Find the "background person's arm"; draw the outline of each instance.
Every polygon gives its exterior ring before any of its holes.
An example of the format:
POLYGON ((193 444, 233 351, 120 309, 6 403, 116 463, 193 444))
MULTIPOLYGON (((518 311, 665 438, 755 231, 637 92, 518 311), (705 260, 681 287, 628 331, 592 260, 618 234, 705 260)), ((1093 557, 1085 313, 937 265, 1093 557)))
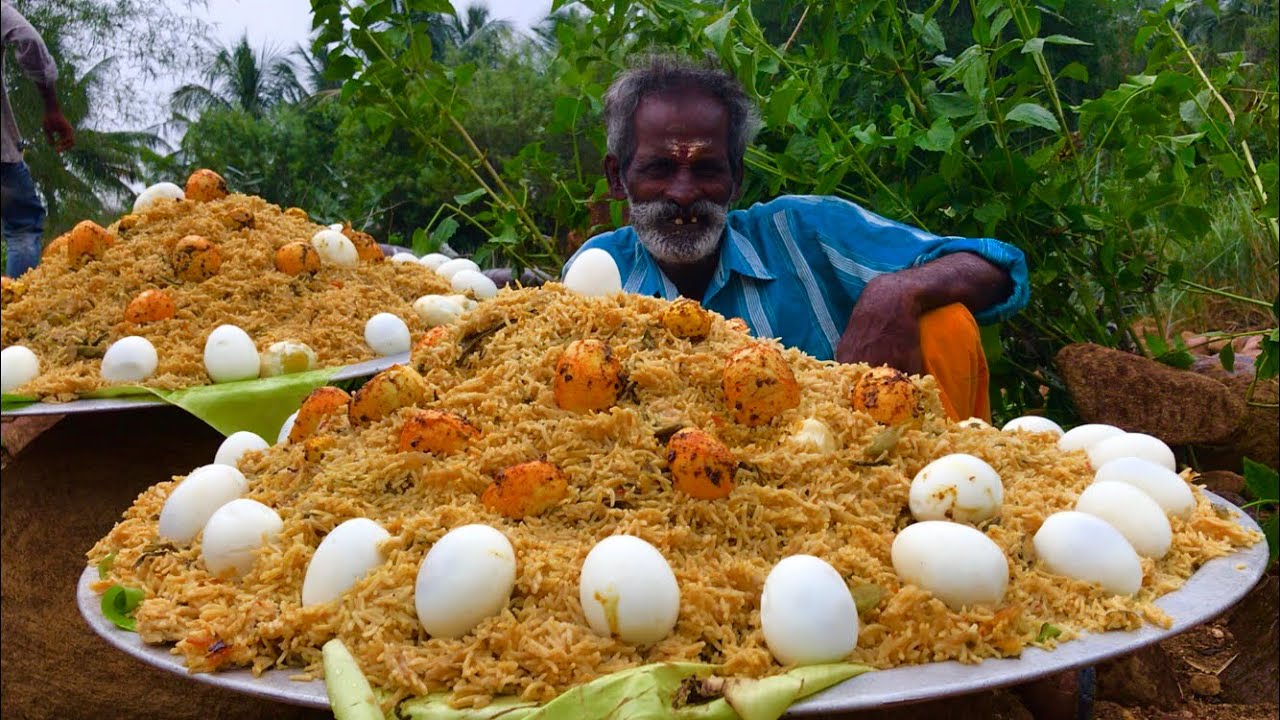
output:
POLYGON ((74 146, 74 130, 64 116, 56 95, 55 85, 58 74, 55 62, 40 35, 18 11, 7 3, 2 6, 2 21, 0 25, 4 46, 13 48, 15 58, 25 75, 37 86, 43 105, 42 127, 49 142, 60 153, 74 146))
POLYGON ((931 310, 953 303, 963 303, 975 316, 1008 298, 1013 290, 1013 281, 1008 272, 973 253, 957 252, 940 257, 920 266, 878 276, 867 283, 856 303, 836 349, 835 359, 842 363, 865 362, 873 366, 887 365, 908 373, 923 373, 919 333, 919 318, 931 310))

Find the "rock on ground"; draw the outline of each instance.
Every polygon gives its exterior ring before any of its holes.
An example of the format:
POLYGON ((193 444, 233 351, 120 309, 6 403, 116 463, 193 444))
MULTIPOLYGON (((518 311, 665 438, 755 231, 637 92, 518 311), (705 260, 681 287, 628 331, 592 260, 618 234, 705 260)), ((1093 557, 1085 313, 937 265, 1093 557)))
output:
POLYGON ((1206 444, 1226 441, 1236 430, 1245 412, 1244 402, 1218 381, 1195 373, 1176 369, 1143 357, 1089 343, 1067 345, 1056 355, 1056 363, 1079 414, 1084 422, 1110 424, 1129 431, 1151 434, 1171 445, 1206 444))

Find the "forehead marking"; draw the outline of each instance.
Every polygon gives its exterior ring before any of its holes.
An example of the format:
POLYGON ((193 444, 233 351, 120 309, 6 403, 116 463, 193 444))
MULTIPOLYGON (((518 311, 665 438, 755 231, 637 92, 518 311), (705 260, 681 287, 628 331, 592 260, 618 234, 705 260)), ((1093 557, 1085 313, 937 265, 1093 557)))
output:
POLYGON ((689 161, 709 150, 711 143, 705 140, 689 141, 673 141, 668 143, 667 149, 678 161, 689 161))

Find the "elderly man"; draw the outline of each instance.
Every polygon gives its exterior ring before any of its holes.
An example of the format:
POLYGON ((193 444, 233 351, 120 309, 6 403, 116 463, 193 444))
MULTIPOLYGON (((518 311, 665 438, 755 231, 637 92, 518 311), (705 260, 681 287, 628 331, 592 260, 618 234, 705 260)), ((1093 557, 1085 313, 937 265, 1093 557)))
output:
MULTIPOLYGON (((0 85, 0 124, 3 132, 0 138, 0 212, 7 249, 6 274, 16 278, 39 263, 45 210, 22 154, 22 143, 7 95, 7 89, 0 85)), ((42 126, 48 141, 61 153, 74 145, 74 130, 62 113, 54 88, 58 71, 40 35, 8 0, 0 3, 0 37, 3 41, 1 53, 13 48, 15 57, 24 74, 35 83, 43 104, 42 126)))
POLYGON ((625 291, 667 297, 687 296, 728 317, 741 317, 758 337, 774 337, 821 359, 889 365, 910 373, 931 373, 938 379, 947 413, 957 419, 989 416, 986 367, 975 319, 994 322, 1020 310, 1028 299, 1027 267, 1020 250, 995 240, 937 236, 877 216, 852 203, 831 197, 786 196, 742 210, 729 209, 742 190, 745 151, 759 125, 756 109, 733 76, 712 66, 668 56, 653 56, 618 77, 605 96, 608 153, 604 166, 613 195, 630 201, 631 226, 593 237, 582 248, 604 248, 617 262, 625 291))

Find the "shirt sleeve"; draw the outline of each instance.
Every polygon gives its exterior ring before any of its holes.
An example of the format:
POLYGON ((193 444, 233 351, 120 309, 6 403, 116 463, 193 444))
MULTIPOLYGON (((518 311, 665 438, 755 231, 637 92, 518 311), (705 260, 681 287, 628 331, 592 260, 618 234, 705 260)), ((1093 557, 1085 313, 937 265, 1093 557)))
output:
POLYGON ((15 57, 24 74, 35 83, 47 86, 55 82, 58 76, 57 67, 42 38, 34 28, 8 1, 0 3, 0 33, 5 48, 13 47, 15 57))
POLYGON ((801 198, 805 206, 794 209, 794 221, 806 228, 832 266, 834 273, 851 297, 857 298, 867 283, 876 276, 922 265, 947 254, 965 252, 976 254, 1009 274, 1014 288, 1004 300, 975 314, 977 321, 986 324, 1006 319, 1021 310, 1029 301, 1029 273, 1024 253, 1015 246, 994 239, 940 236, 881 217, 851 202, 836 198, 801 198))

